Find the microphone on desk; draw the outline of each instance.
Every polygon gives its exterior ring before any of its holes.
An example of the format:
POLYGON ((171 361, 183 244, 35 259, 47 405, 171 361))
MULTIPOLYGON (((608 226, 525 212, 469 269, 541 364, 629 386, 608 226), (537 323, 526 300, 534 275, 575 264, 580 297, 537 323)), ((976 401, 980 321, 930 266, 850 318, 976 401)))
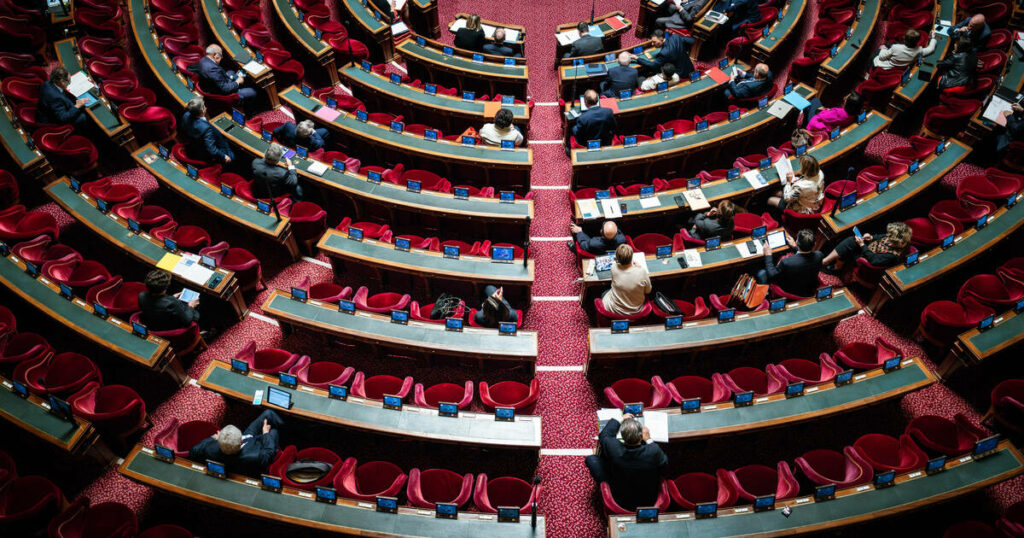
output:
MULTIPOLYGON (((846 194, 845 188, 845 184, 844 182, 842 190, 839 198, 833 206, 833 208, 830 214, 830 218, 834 216, 843 198, 846 194)), ((849 166, 847 172, 846 177, 846 181, 850 181, 853 176, 855 172, 855 168, 853 166, 849 166)))
POLYGON ((592 0, 592 7, 590 15, 590 25, 594 25, 595 11, 595 0, 592 0))
POLYGON ((533 491, 531 496, 533 500, 531 504, 531 527, 535 529, 537 525, 537 517, 538 509, 537 494, 541 481, 542 480, 540 476, 534 476, 533 481, 533 491))

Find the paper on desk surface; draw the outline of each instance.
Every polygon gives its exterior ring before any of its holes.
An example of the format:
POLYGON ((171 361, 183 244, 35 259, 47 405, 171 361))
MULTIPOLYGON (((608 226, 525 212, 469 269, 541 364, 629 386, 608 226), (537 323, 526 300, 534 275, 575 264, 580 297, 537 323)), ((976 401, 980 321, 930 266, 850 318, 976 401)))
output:
POLYGON ((243 65, 243 69, 251 75, 255 76, 262 72, 265 68, 262 64, 258 63, 254 60, 252 60, 247 63, 243 65))
POLYGON ((595 199, 582 199, 577 201, 581 213, 584 219, 588 220, 598 218, 602 215, 599 210, 595 199))
POLYGON ((328 167, 327 165, 321 162, 312 160, 307 168, 307 171, 316 175, 321 176, 327 171, 328 167))
POLYGON ((662 205, 660 199, 656 196, 652 196, 645 198, 640 198, 639 202, 642 208, 647 209, 660 206, 662 205))
POLYGON ((393 36, 398 36, 403 34, 409 31, 408 27, 404 21, 399 21, 391 25, 392 33, 393 36))
POLYGON ((774 162, 774 166, 777 172, 779 179, 784 182, 787 178, 787 174, 792 173, 793 171, 792 165, 787 157, 783 157, 774 162))
POLYGON ((182 257, 172 253, 166 253, 157 264, 157 268, 167 271, 172 271, 175 267, 181 258, 182 257))
POLYGON ((701 211, 710 208, 710 205, 701 189, 697 188, 698 189, 688 189, 683 192, 683 196, 692 211, 701 211))
POLYGON ((983 113, 983 118, 998 124, 998 125, 1005 126, 1005 116, 1002 114, 1006 111, 1011 110, 1011 103, 1008 101, 997 95, 993 95, 989 104, 983 113))
POLYGON ((80 95, 89 91, 95 87, 84 71, 79 71, 71 75, 67 91, 73 95, 80 95))
POLYGON ((614 199, 602 199, 600 201, 602 210, 604 217, 609 219, 620 218, 622 215, 618 202, 614 199))
POLYGON ((315 116, 324 120, 328 122, 332 122, 340 115, 340 111, 325 106, 321 106, 314 114, 315 116))
POLYGON ((693 268, 702 266, 702 261, 701 257, 699 253, 696 249, 685 249, 683 252, 684 259, 687 263, 688 267, 693 268))
POLYGON ((767 180, 762 176, 759 170, 748 170, 742 174, 743 176, 754 189, 760 189, 766 187, 768 184, 767 180))
POLYGON ((209 279, 213 275, 213 271, 199 264, 199 257, 191 254, 184 254, 171 272, 197 284, 204 285, 209 279))
POLYGON ((759 240, 749 240, 735 243, 734 245, 742 258, 747 258, 763 254, 762 242, 759 240), (750 252, 747 243, 749 241, 753 241, 755 247, 754 252, 750 252))
POLYGON ((407 1, 408 0, 395 0, 394 2, 394 6, 393 11, 399 11, 403 9, 407 1))
POLYGON ((579 31, 577 29, 573 29, 555 34, 560 45, 567 46, 573 43, 581 37, 579 31))
POLYGON ((593 37, 603 38, 604 36, 603 32, 598 25, 591 25, 588 30, 588 34, 593 37))
POLYGON ((457 32, 458 30, 466 27, 467 20, 463 18, 457 18, 450 27, 450 32, 457 32))
POLYGON ((784 119, 785 117, 794 107, 783 99, 781 99, 774 102, 767 110, 768 113, 780 119, 784 119))
POLYGON ((617 420, 621 422, 623 413, 622 409, 614 408, 603 408, 597 410, 597 416, 599 421, 617 420))

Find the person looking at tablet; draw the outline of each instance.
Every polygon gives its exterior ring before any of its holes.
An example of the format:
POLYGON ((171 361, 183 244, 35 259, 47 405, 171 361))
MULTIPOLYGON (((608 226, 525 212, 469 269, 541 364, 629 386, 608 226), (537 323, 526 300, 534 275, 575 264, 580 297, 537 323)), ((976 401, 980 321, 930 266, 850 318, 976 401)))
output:
POLYGON ((628 316, 638 313, 643 307, 646 300, 646 295, 652 292, 651 280, 647 269, 633 261, 633 249, 627 243, 618 246, 615 252, 615 263, 611 269, 611 287, 602 298, 603 307, 610 313, 623 316, 628 316))
POLYGON ((156 268, 147 274, 144 281, 147 291, 139 293, 138 299, 141 312, 140 317, 141 322, 151 331, 171 331, 188 327, 191 323, 199 321, 200 315, 197 309, 199 302, 199 297, 187 302, 180 300, 181 292, 174 295, 168 295, 167 290, 171 282, 171 273, 156 268))
POLYGON ((765 284, 774 283, 790 294, 802 297, 809 297, 813 296, 818 286, 818 274, 822 266, 823 255, 819 250, 814 250, 815 238, 814 232, 808 229, 798 231, 796 242, 787 234, 786 239, 789 246, 798 248, 796 253, 782 258, 778 263, 774 263, 772 249, 768 246, 767 239, 764 240, 764 252, 765 268, 758 271, 755 277, 758 283, 765 284))
POLYGON ((608 482, 617 503, 627 510, 634 510, 639 506, 652 506, 658 497, 663 470, 668 463, 668 459, 658 444, 650 442, 650 433, 647 427, 642 425, 631 414, 625 413, 621 421, 610 419, 599 435, 599 454, 586 456, 585 464, 596 483, 608 482), (622 441, 616 439, 621 434, 622 441))

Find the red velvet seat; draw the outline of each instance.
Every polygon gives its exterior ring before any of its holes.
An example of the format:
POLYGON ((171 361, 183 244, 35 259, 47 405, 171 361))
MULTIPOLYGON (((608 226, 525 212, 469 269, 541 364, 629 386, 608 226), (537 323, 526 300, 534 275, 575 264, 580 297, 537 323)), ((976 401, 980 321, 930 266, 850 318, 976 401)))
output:
POLYGON ((137 187, 127 184, 113 183, 110 177, 104 177, 94 181, 83 183, 81 187, 82 192, 94 198, 101 199, 109 203, 114 204, 136 200, 141 197, 140 193, 137 187))
POLYGON ((95 168, 97 164, 98 154, 97 148, 88 138, 75 134, 73 125, 54 127, 43 127, 34 131, 32 135, 37 146, 57 169, 66 173, 74 175, 83 174, 95 168))
MULTIPOLYGON (((625 508, 616 501, 612 493, 610 485, 606 482, 601 482, 600 488, 602 499, 606 513, 612 515, 636 515, 635 508, 631 509, 625 508)), ((658 508, 660 513, 667 511, 671 503, 671 498, 666 480, 662 479, 661 482, 658 496, 653 506, 658 508)))
POLYGON ((922 310, 918 332, 927 340, 942 347, 949 347, 960 333, 976 326, 984 318, 994 314, 995 310, 990 307, 980 303, 972 297, 968 297, 959 302, 943 300, 932 302, 922 310))
POLYGON ((959 233, 962 229, 958 222, 944 220, 929 217, 927 218, 917 217, 905 220, 904 222, 912 231, 911 244, 920 250, 929 250, 934 247, 939 246, 944 238, 950 235, 959 233))
POLYGON ((72 256, 65 259, 46 262, 41 269, 42 275, 56 282, 63 283, 73 288, 77 291, 84 291, 90 287, 110 279, 109 271, 99 262, 91 260, 82 260, 72 256))
POLYGON ((35 333, 25 332, 9 333, 0 338, 0 367, 8 367, 24 362, 32 362, 53 353, 53 349, 45 338, 35 333))
MULTIPOLYGON (((197 322, 194 322, 182 328, 164 331, 150 330, 150 334, 166 340, 177 356, 181 357, 190 355, 193 351, 200 352, 206 349, 207 345, 201 334, 199 326, 197 322)), ((136 312, 129 317, 130 322, 137 322, 141 323, 141 312, 136 312)))
POLYGON ((652 301, 645 302, 641 309, 637 313, 626 316, 612 313, 604 309, 602 298, 595 298, 594 302, 596 313, 597 327, 605 327, 610 326, 612 320, 628 320, 632 323, 640 323, 648 317, 652 311, 652 301))
POLYGON ((90 304, 97 302, 106 308, 109 314, 117 317, 126 318, 140 310, 138 299, 139 293, 147 290, 143 282, 124 282, 122 277, 118 275, 91 287, 86 293, 86 302, 90 304))
POLYGON ((699 398, 702 405, 725 402, 731 398, 732 392, 722 383, 721 378, 708 379, 698 376, 689 375, 675 378, 665 385, 673 400, 676 404, 680 404, 685 400, 699 398))
POLYGON ((200 250, 199 254, 213 257, 217 261, 217 266, 234 272, 242 291, 263 287, 261 265, 259 260, 248 250, 241 248, 230 247, 227 242, 222 241, 214 245, 200 250))
POLYGON ((257 350, 256 341, 251 341, 233 357, 236 359, 242 360, 248 363, 251 369, 257 372, 268 374, 276 374, 282 372, 287 372, 299 359, 299 355, 295 353, 281 349, 273 348, 266 348, 257 350))
POLYGON ((714 373, 711 381, 720 383, 735 394, 752 391, 755 396, 760 396, 779 393, 785 388, 785 383, 770 372, 763 371, 753 367, 738 367, 725 374, 714 373))
POLYGON ((994 387, 990 394, 990 411, 985 415, 993 417, 998 424, 1004 427, 1019 431, 1024 423, 1024 379, 1010 379, 1001 382, 994 387))
POLYGON ((752 213, 740 212, 734 215, 734 235, 750 235, 754 229, 760 226, 765 226, 767 231, 775 230, 779 227, 779 223, 773 219, 769 213, 764 213, 760 216, 752 213))
POLYGON ((220 429, 216 424, 203 420, 194 420, 181 423, 174 417, 170 417, 166 425, 154 436, 154 444, 167 447, 174 451, 176 456, 187 458, 191 449, 201 441, 217 433, 220 429))
POLYGON ((929 211, 929 218, 935 220, 958 221, 964 228, 972 226, 983 216, 989 215, 995 212, 997 206, 992 202, 979 200, 969 195, 965 195, 960 200, 942 200, 936 203, 929 211))
MULTIPOLYGON (((713 293, 708 295, 708 300, 714 312, 720 312, 729 308, 731 308, 729 304, 732 298, 731 294, 719 295, 713 293)), ((757 311, 764 310, 769 308, 769 302, 766 298, 762 303, 750 311, 757 311)), ((744 308, 743 310, 748 310, 744 308)))
POLYGON ((119 108, 119 112, 131 125, 133 131, 139 140, 160 142, 165 141, 175 135, 176 121, 174 114, 164 107, 150 106, 143 102, 124 104, 119 108))
POLYGON ((345 462, 333 451, 326 448, 316 447, 309 447, 299 450, 294 445, 290 445, 280 452, 268 468, 269 475, 280 477, 284 486, 305 490, 312 491, 317 487, 332 487, 335 478, 341 471, 345 462), (311 460, 326 463, 333 467, 321 478, 312 482, 304 483, 295 482, 288 477, 287 472, 288 466, 299 460, 311 460))
POLYGON ((25 23, 28 22, 18 18, 11 17, 7 18, 0 18, 0 32, 7 36, 8 43, 14 44, 17 43, 19 47, 15 50, 41 51, 46 42, 44 29, 38 26, 25 23))
POLYGON ((169 211, 161 207, 154 205, 145 205, 142 199, 140 198, 130 201, 124 202, 114 206, 111 210, 114 214, 125 219, 131 219, 137 222, 144 228, 149 229, 157 226, 161 226, 171 222, 173 218, 169 211))
POLYGON ((27 211, 24 205, 14 205, 0 212, 0 240, 10 243, 35 238, 40 235, 47 235, 54 239, 59 238, 59 230, 56 220, 52 215, 39 211, 27 211))
POLYGON ((738 493, 728 481, 721 481, 715 476, 700 472, 690 472, 682 475, 673 480, 667 481, 667 486, 671 499, 684 510, 691 511, 699 504, 711 502, 716 502, 719 509, 733 506, 738 498, 738 493))
POLYGON ((80 498, 68 509, 52 520, 49 525, 49 537, 54 538, 132 538, 136 536, 137 530, 137 523, 134 511, 123 504, 115 502, 107 502, 88 506, 89 501, 84 496, 80 498))
POLYGON ((288 372, 296 376, 300 384, 327 390, 330 385, 341 386, 347 384, 355 371, 353 367, 345 367, 338 363, 327 360, 315 362, 311 362, 309 356, 305 355, 298 359, 288 372))
POLYGON ((392 463, 381 461, 373 461, 358 465, 356 458, 349 458, 344 463, 341 470, 334 478, 334 486, 340 497, 344 497, 369 502, 374 502, 377 496, 397 496, 406 482, 407 476, 401 469, 392 463))
POLYGON ((0 451, 0 490, 9 482, 18 477, 17 472, 16 465, 13 459, 5 452, 0 451))
POLYGON ((353 299, 357 308, 366 311, 380 313, 388 313, 392 310, 406 310, 411 300, 411 296, 407 294, 401 294, 393 292, 386 292, 380 293, 370 296, 367 286, 362 286, 357 290, 353 299))
POLYGON ((879 367, 887 360, 901 354, 899 350, 882 337, 876 337, 874 344, 859 342, 847 344, 835 353, 835 361, 849 368, 865 370, 879 367))
POLYGON ((363 230, 364 238, 373 239, 377 239, 390 229, 387 224, 379 224, 368 222, 352 222, 350 217, 345 217, 335 228, 340 232, 347 233, 350 226, 363 230))
POLYGON ((963 414, 957 413, 952 420, 936 415, 924 415, 914 418, 908 425, 905 430, 921 447, 932 453, 943 454, 950 457, 962 455, 971 451, 976 441, 988 436, 986 432, 974 424, 963 414))
POLYGON ((1001 176, 993 175, 989 176, 973 175, 961 180, 957 187, 957 198, 962 199, 967 195, 983 200, 988 200, 1002 205, 1010 195, 1019 192, 1023 185, 1020 176, 1006 175, 1001 176))
POLYGON ((973 276, 966 280, 959 290, 957 296, 957 301, 963 304, 964 298, 973 298, 981 304, 988 306, 998 311, 1013 307, 1020 298, 1024 297, 1024 286, 1012 279, 1005 282, 996 275, 984 274, 973 276))
POLYGON ((139 534, 138 538, 195 538, 192 532, 180 526, 171 524, 163 524, 150 528, 139 534))
MULTIPOLYGON (((0 52, 0 78, 7 78, 11 76, 32 77, 45 81, 48 77, 46 71, 36 64, 37 60, 33 54, 26 54, 14 52, 0 52)), ((78 44, 81 50, 81 39, 78 44)))
POLYGON ((629 403, 642 402, 645 409, 660 409, 668 406, 672 399, 669 391, 659 376, 654 376, 650 382, 637 378, 628 378, 617 381, 604 389, 604 394, 613 408, 622 408, 629 403))
POLYGON ((14 103, 33 103, 37 102, 39 93, 39 88, 43 81, 31 76, 10 76, 4 78, 0 84, 0 92, 10 101, 14 103))
POLYGON ((122 385, 108 385, 100 387, 99 383, 90 382, 80 391, 68 398, 68 402, 75 414, 93 423, 101 432, 110 434, 121 440, 146 426, 146 411, 145 404, 141 398, 132 388, 122 385))
POLYGON ((0 490, 0 527, 12 536, 26 536, 38 531, 63 508, 64 498, 59 488, 49 480, 40 476, 22 476, 9 481, 5 487, 0 490))
POLYGON ((452 503, 461 508, 468 503, 473 491, 474 482, 472 474, 461 475, 446 469, 428 469, 421 471, 417 468, 413 468, 409 474, 407 490, 407 496, 411 505, 419 508, 434 509, 437 503, 452 503))
POLYGON ((378 400, 383 400, 384 395, 392 395, 397 396, 403 400, 408 396, 413 387, 414 381, 411 376, 401 378, 389 375, 377 375, 368 377, 362 372, 358 372, 355 376, 351 389, 353 395, 363 398, 378 400))
POLYGON ((437 409, 440 402, 456 403, 459 409, 467 409, 472 402, 474 394, 474 385, 472 381, 466 381, 464 385, 460 385, 453 383, 441 383, 425 388, 423 384, 417 383, 414 390, 414 401, 417 406, 437 409))
POLYGON ((293 234, 299 243, 306 245, 307 251, 312 249, 311 245, 317 241, 326 229, 327 212, 314 202, 301 201, 293 204, 290 209, 288 216, 290 220, 293 234))
POLYGON ((829 449, 818 449, 807 452, 795 459, 795 464, 805 477, 817 486, 835 484, 839 488, 844 488, 869 482, 873 475, 872 466, 862 458, 858 454, 852 447, 844 447, 842 453, 829 449))
POLYGON ((9 172, 5 170, 0 170, 0 209, 6 208, 17 203, 20 195, 17 179, 9 172))
POLYGON ((17 321, 10 309, 0 304, 0 343, 2 339, 8 335, 13 334, 17 331, 17 321))
POLYGON ((809 360, 796 358, 784 360, 775 365, 771 364, 767 365, 766 369, 773 372, 777 377, 787 383, 802 382, 809 386, 832 381, 842 369, 835 365, 827 354, 823 353, 819 358, 819 364, 809 360))
POLYGON ((655 254, 658 246, 673 245, 673 240, 665 235, 657 233, 645 233, 632 238, 632 244, 635 251, 647 254, 655 254))
POLYGON ((961 130, 965 128, 972 115, 981 108, 982 102, 976 99, 965 99, 944 95, 940 97, 942 104, 933 107, 925 113, 924 122, 924 128, 929 132, 938 136, 951 137, 957 136, 961 130))
POLYGON ((350 298, 352 295, 352 288, 347 286, 341 286, 332 282, 323 282, 315 284, 311 284, 310 278, 308 276, 297 286, 307 290, 309 298, 332 303, 337 303, 341 300, 350 298))
POLYGON ((539 503, 543 487, 539 485, 535 487, 526 481, 515 477, 507 476, 490 479, 483 472, 477 475, 473 496, 474 506, 478 511, 486 513, 498 513, 497 506, 519 506, 521 515, 530 515, 533 502, 539 503))
POLYGON ((94 381, 102 384, 102 375, 98 367, 87 356, 74 352, 63 352, 56 355, 48 354, 30 361, 23 361, 17 364, 13 377, 24 384, 32 393, 42 396, 50 394, 63 398, 78 391, 88 383, 94 381))
POLYGON ((928 460, 928 456, 917 446, 909 435, 903 433, 898 439, 884 434, 873 433, 860 436, 852 447, 860 457, 870 464, 876 472, 892 470, 899 472, 906 472, 923 466, 928 460))
POLYGON ((529 415, 534 413, 539 396, 539 381, 535 378, 528 385, 513 381, 503 381, 491 385, 484 381, 479 382, 479 388, 481 403, 490 410, 499 407, 513 407, 516 413, 529 415))
POLYGON ((768 466, 757 464, 744 466, 731 471, 720 469, 717 474, 720 481, 725 480, 736 490, 740 499, 751 503, 758 497, 770 495, 775 495, 776 501, 790 498, 796 496, 799 492, 799 485, 786 461, 780 461, 774 469, 768 466))
POLYGON ((47 235, 40 235, 30 240, 23 241, 14 245, 11 250, 15 255, 23 259, 40 267, 46 262, 61 259, 70 258, 83 259, 77 251, 71 247, 63 244, 54 243, 52 238, 47 235))
MULTIPOLYGON (((401 234, 396 237, 409 240, 411 248, 423 249, 437 252, 441 252, 440 241, 435 237, 425 237, 409 234, 401 234)), ((393 239, 390 239, 386 242, 393 242, 393 239)), ((390 229, 388 234, 391 234, 390 229)))
POLYGON ((166 238, 172 239, 179 249, 190 252, 196 252, 209 246, 211 242, 210 234, 202 227, 191 225, 178 225, 176 222, 172 221, 149 231, 154 238, 161 242, 166 238))
POLYGON ((267 48, 262 51, 265 63, 274 71, 275 77, 275 81, 282 85, 287 84, 298 84, 302 82, 305 74, 304 64, 293 58, 289 52, 271 49, 267 48))
MULTIPOLYGON (((672 301, 680 311, 684 322, 704 319, 710 315, 710 311, 702 297, 696 297, 693 303, 679 299, 673 299, 672 301)), ((667 318, 672 315, 661 310, 656 303, 652 302, 652 313, 661 318, 667 318)))

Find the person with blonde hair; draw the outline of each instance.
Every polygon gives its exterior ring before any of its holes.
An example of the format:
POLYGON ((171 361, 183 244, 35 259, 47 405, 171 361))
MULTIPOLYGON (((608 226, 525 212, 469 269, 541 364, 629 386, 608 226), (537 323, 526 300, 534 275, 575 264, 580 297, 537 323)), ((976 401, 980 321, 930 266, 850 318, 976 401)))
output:
POLYGON ((865 233, 861 237, 853 236, 845 238, 836 245, 835 249, 824 258, 823 263, 825 272, 831 274, 839 274, 846 263, 850 263, 859 258, 863 258, 870 264, 876 267, 888 268, 898 264, 905 258, 909 251, 912 234, 912 229, 903 222, 891 222, 886 227, 885 236, 876 240, 871 234, 865 233))
POLYGON ((806 154, 799 158, 800 170, 795 176, 793 172, 788 173, 782 180, 783 189, 767 200, 768 205, 779 210, 788 209, 800 214, 812 214, 820 211, 824 197, 824 175, 816 158, 810 155, 806 154))
POLYGON ((647 296, 652 290, 651 280, 647 269, 633 261, 633 249, 627 244, 620 244, 615 251, 615 261, 611 269, 611 286, 601 299, 604 309, 610 313, 623 316, 628 316, 638 313, 643 307, 647 296))
POLYGON ((484 45, 486 44, 486 37, 481 25, 481 19, 477 14, 471 14, 468 19, 465 27, 461 28, 456 32, 453 43, 456 48, 477 52, 483 52, 484 45))

